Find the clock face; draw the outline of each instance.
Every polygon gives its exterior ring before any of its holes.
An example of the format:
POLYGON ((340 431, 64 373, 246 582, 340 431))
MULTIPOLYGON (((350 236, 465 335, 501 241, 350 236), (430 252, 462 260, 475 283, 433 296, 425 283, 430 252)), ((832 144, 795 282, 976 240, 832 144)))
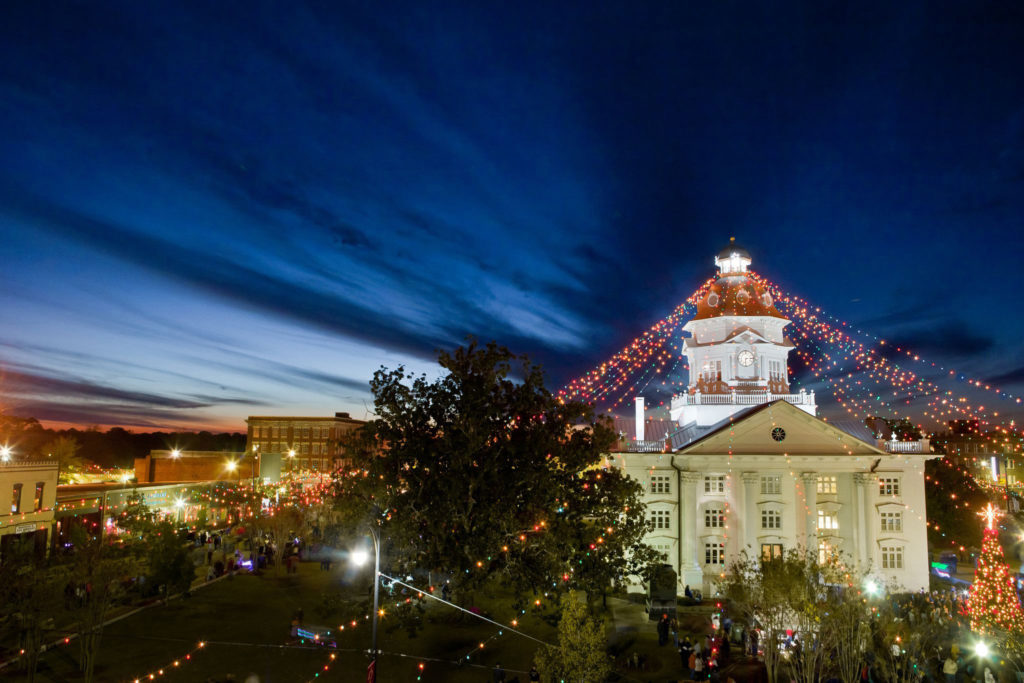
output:
POLYGON ((741 366, 747 367, 752 365, 754 361, 755 356, 752 352, 748 350, 744 350, 739 353, 737 357, 738 361, 741 366))

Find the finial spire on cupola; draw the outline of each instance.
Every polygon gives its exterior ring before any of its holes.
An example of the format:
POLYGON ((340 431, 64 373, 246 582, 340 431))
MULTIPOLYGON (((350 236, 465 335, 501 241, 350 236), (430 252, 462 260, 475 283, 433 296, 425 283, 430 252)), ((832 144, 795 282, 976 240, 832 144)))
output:
POLYGON ((728 245, 721 250, 716 256, 714 261, 722 276, 737 275, 745 273, 752 261, 748 251, 736 243, 735 237, 730 237, 730 241, 728 245))

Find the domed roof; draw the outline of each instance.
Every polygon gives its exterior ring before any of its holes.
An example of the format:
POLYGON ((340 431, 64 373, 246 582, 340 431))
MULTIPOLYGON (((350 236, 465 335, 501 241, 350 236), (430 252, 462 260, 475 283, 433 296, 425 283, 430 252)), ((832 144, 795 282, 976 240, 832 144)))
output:
POLYGON ((750 258, 749 252, 744 248, 735 242, 735 237, 731 237, 729 244, 724 247, 718 252, 717 257, 719 259, 726 259, 735 254, 748 259, 750 258))
POLYGON ((767 316, 786 319, 776 308, 771 294, 744 274, 719 277, 709 286, 708 291, 698 303, 698 311, 693 320, 698 320, 724 316, 767 316))

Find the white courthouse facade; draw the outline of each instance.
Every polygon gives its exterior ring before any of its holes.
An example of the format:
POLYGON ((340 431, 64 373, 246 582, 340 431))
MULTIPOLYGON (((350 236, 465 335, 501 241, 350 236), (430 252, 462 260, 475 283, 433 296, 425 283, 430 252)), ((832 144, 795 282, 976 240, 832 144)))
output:
POLYGON ((655 527, 647 539, 678 572, 680 590, 687 585, 711 596, 729 564, 746 551, 749 555, 768 558, 801 546, 823 558, 835 552, 884 584, 894 584, 909 592, 927 588, 929 567, 926 527, 924 463, 930 456, 926 442, 878 442, 864 426, 835 425, 817 417, 814 392, 789 393, 787 358, 793 346, 782 331, 789 322, 774 307, 770 296, 745 274, 751 258, 743 248, 731 243, 714 259, 721 272, 685 328, 691 335, 683 347, 691 373, 686 393, 673 397, 669 420, 646 420, 640 398, 635 420, 616 420, 621 450, 609 455, 609 461, 645 485, 648 515, 655 527))

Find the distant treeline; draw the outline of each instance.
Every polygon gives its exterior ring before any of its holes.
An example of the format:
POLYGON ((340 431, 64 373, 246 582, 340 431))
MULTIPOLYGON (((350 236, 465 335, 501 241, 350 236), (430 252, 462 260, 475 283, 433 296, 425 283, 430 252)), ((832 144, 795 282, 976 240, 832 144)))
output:
POLYGON ((132 467, 135 458, 145 456, 151 450, 170 449, 220 451, 241 451, 245 449, 246 435, 242 433, 183 432, 179 433, 154 432, 150 433, 134 433, 117 426, 104 432, 97 428, 56 430, 44 428, 36 419, 0 415, 0 444, 6 443, 11 447, 16 458, 47 457, 47 447, 63 436, 74 439, 80 445, 76 455, 104 467, 132 467))

